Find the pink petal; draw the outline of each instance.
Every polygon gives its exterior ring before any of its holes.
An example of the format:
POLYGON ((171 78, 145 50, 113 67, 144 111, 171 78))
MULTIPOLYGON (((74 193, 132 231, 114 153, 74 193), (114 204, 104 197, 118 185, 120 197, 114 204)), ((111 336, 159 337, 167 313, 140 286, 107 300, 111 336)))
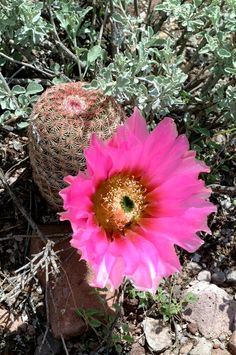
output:
POLYGON ((85 151, 84 154, 87 162, 87 166, 89 174, 95 178, 97 184, 98 183, 107 179, 110 170, 112 166, 112 161, 108 151, 107 152, 106 145, 94 135, 92 135, 90 145, 85 151))
POLYGON ((149 134, 148 132, 146 120, 143 117, 137 107, 135 107, 134 110, 133 114, 131 116, 127 121, 127 126, 129 131, 133 133, 139 140, 140 142, 144 142, 147 138, 149 134))
MULTIPOLYGON (((180 270, 181 266, 173 245, 168 239, 164 240, 158 236, 158 233, 154 230, 149 229, 149 230, 142 231, 142 238, 147 241, 152 245, 152 251, 154 258, 153 260, 156 260, 157 264, 157 274, 159 278, 168 276, 180 270)), ((147 249, 145 255, 148 251, 147 249)))
POLYGON ((177 138, 176 139, 165 153, 161 153, 158 149, 152 151, 150 157, 150 161, 147 168, 147 172, 150 179, 150 183, 157 186, 165 181, 172 175, 176 173, 176 171, 182 163, 182 160, 189 147, 188 141, 186 136, 182 135, 177 138))
POLYGON ((166 117, 160 122, 157 126, 149 135, 145 142, 144 147, 144 156, 148 157, 150 161, 154 156, 159 159, 164 159, 166 155, 172 147, 176 139, 177 135, 177 130, 175 125, 173 119, 166 117))
POLYGON ((184 176, 179 175, 173 176, 148 194, 148 198, 152 205, 156 207, 153 215, 160 217, 176 216, 184 213, 187 208, 194 207, 198 207, 211 206, 210 202, 206 202, 207 198, 210 196, 211 190, 206 188, 204 183, 202 180, 198 180, 190 175, 184 176))
MULTIPOLYGON (((79 203, 77 202, 80 201, 79 204, 84 203, 86 204, 86 207, 82 207, 81 209, 86 209, 87 211, 88 207, 87 204, 90 204, 89 201, 91 197, 95 191, 95 189, 93 181, 86 179, 81 175, 78 175, 78 176, 72 178, 71 176, 65 178, 65 181, 70 181, 71 185, 63 189, 59 192, 59 195, 63 198, 64 202, 64 208, 67 209, 71 207, 73 207, 79 203)), ((78 205, 77 208, 78 210, 78 205)))
POLYGON ((104 254, 100 262, 96 264, 94 262, 91 266, 93 267, 94 275, 93 279, 90 283, 91 286, 96 287, 102 288, 106 287, 109 281, 109 277, 111 268, 115 261, 115 258, 107 258, 104 254))
POLYGON ((137 108, 135 108, 133 113, 130 118, 126 121, 124 125, 119 127, 111 140, 109 141, 109 145, 113 147, 125 147, 125 143, 128 147, 144 142, 147 139, 148 135, 147 125, 145 120, 142 116, 140 112, 137 108))
POLYGON ((116 257, 122 257, 124 261, 125 273, 127 274, 131 274, 135 271, 139 264, 140 258, 140 252, 136 246, 135 244, 135 240, 132 240, 132 237, 126 236, 128 237, 115 239, 111 244, 109 249, 112 255, 116 257))
POLYGON ((110 285, 111 285, 113 289, 117 289, 121 284, 125 275, 124 270, 124 262, 122 257, 119 257, 115 258, 115 261, 110 271, 109 278, 110 285))
POLYGON ((103 230, 96 226, 89 226, 85 229, 79 229, 72 235, 71 245, 81 251, 82 256, 81 257, 86 260, 89 264, 93 265, 93 263, 100 262, 107 250, 109 246, 109 242, 107 238, 106 234, 103 230))

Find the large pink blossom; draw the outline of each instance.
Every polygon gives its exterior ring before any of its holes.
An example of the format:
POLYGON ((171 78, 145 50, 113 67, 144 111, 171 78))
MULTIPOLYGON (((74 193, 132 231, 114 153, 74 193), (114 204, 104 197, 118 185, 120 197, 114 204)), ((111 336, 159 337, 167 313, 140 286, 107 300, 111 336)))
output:
POLYGON ((70 185, 59 193, 64 201, 64 207, 66 211, 61 214, 61 220, 69 220, 73 230, 71 245, 80 251, 81 257, 87 261, 93 270, 92 286, 104 288, 107 284, 114 288, 118 287, 125 276, 129 278, 137 289, 155 292, 161 278, 166 277, 180 270, 181 266, 173 245, 177 245, 192 253, 204 242, 195 234, 199 231, 204 231, 210 233, 207 223, 207 216, 216 209, 208 200, 211 190, 206 188, 203 180, 198 179, 199 172, 209 172, 209 168, 202 162, 195 159, 195 152, 190 150, 188 141, 185 135, 178 135, 174 121, 170 118, 163 119, 155 129, 149 134, 145 120, 136 108, 133 114, 124 125, 119 127, 112 138, 104 142, 93 135, 89 146, 85 151, 85 156, 87 163, 87 172, 79 172, 77 176, 66 176, 65 181, 70 185))

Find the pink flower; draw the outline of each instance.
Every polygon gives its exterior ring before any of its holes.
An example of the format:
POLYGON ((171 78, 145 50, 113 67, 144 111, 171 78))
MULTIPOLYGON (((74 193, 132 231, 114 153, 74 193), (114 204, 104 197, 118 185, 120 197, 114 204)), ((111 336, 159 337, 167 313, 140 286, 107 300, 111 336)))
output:
POLYGON ((195 159, 195 152, 189 150, 189 144, 185 135, 178 135, 174 121, 170 118, 163 119, 155 129, 149 134, 145 120, 136 108, 133 114, 124 125, 119 127, 111 140, 105 141, 100 140, 93 134, 89 148, 85 150, 87 169, 85 173, 79 172, 77 176, 66 176, 65 181, 71 185, 61 191, 59 195, 63 198, 65 211, 61 215, 61 220, 69 220, 73 230, 71 245, 81 251, 81 257, 91 265, 94 272, 93 286, 102 288, 109 284, 112 288, 117 288, 125 276, 129 278, 137 289, 155 292, 161 278, 171 275, 181 268, 174 246, 175 244, 193 253, 203 242, 195 233, 199 231, 204 231, 210 233, 207 223, 207 215, 217 210, 208 200, 211 190, 206 188, 203 180, 198 180, 199 172, 209 172, 209 168, 202 162, 195 159))

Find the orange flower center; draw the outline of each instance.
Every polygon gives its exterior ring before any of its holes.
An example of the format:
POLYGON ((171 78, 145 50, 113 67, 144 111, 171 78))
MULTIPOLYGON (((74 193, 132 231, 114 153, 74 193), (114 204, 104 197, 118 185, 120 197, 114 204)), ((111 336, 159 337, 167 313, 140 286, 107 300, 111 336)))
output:
POLYGON ((113 176, 109 179, 101 183, 94 196, 93 196, 94 210, 98 224, 107 232, 110 234, 123 234, 134 225, 138 224, 145 210, 147 204, 146 195, 146 188, 142 185, 141 181, 133 176, 129 175, 118 174, 113 176))

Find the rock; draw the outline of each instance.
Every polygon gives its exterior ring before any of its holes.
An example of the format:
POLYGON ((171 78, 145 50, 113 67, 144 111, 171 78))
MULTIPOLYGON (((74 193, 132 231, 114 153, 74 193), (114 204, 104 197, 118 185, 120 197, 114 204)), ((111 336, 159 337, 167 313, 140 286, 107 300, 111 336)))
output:
POLYGON ((221 343, 220 346, 221 349, 224 350, 225 350, 225 344, 221 343))
POLYGON ((138 339, 138 343, 143 347, 145 346, 145 335, 144 334, 138 339))
POLYGON ((132 355, 145 355, 145 349, 138 343, 133 343, 129 354, 132 355))
POLYGON ((206 270, 202 270, 204 271, 200 271, 197 277, 198 280, 201 281, 205 281, 210 282, 211 280, 211 275, 210 271, 206 270))
POLYGON ((189 341, 181 347, 179 353, 179 355, 188 355, 191 350, 193 347, 193 343, 190 341, 189 341))
POLYGON ((227 334, 223 333, 221 333, 218 338, 222 343, 226 338, 227 336, 227 334))
POLYGON ((189 353, 189 355, 211 355, 212 350, 213 346, 211 342, 208 340, 204 338, 200 338, 198 343, 197 344, 189 353))
POLYGON ((187 326, 188 331, 192 334, 195 335, 198 331, 198 327, 196 323, 189 323, 187 326))
POLYGON ((230 350, 232 355, 236 355, 236 331, 235 329, 231 336, 229 340, 229 348, 230 350))
POLYGON ((179 339, 179 341, 180 345, 184 345, 185 344, 189 341, 189 337, 185 336, 181 336, 179 339))
POLYGON ((236 270, 234 270, 230 272, 226 275, 226 281, 231 284, 236 284, 236 270))
POLYGON ((20 331, 20 329, 24 323, 20 317, 15 318, 9 311, 3 308, 0 308, 0 328, 6 329, 5 330, 6 332, 10 332, 9 333, 18 331, 18 328, 20 331))
POLYGON ((225 280, 226 282, 226 276, 224 272, 220 271, 219 272, 215 272, 213 273, 211 278, 211 282, 217 285, 221 285, 224 284, 225 280))
POLYGON ((221 343, 218 339, 214 339, 213 342, 213 348, 216 349, 220 348, 221 343))
POLYGON ((172 345, 170 330, 167 326, 164 325, 162 321, 147 317, 146 317, 143 322, 143 326, 146 339, 149 346, 153 351, 160 352, 164 351, 172 345))
POLYGON ((201 259, 201 255, 197 253, 194 253, 192 259, 192 261, 198 263, 201 259))
POLYGON ((192 272, 193 276, 194 275, 198 274, 201 270, 201 266, 197 263, 192 261, 188 263, 186 267, 186 271, 191 272, 192 272))
POLYGON ((219 348, 220 349, 213 349, 211 355, 231 355, 228 351, 224 349, 225 350, 223 350, 219 348))
POLYGON ((195 282, 195 284, 186 291, 191 292, 197 296, 198 300, 194 302, 189 304, 183 313, 183 319, 191 323, 196 323, 199 331, 204 337, 209 338, 219 338, 220 334, 224 333, 229 334, 234 328, 234 324, 236 320, 236 301, 224 290, 213 284, 209 284, 208 282, 203 281, 199 282, 195 282))
MULTIPOLYGON (((59 338, 62 334, 65 339, 82 334, 88 328, 84 320, 75 313, 78 308, 89 309, 94 309, 104 313, 112 312, 112 305, 115 294, 108 292, 103 294, 100 300, 92 287, 88 283, 91 273, 85 261, 80 259, 80 257, 76 250, 71 247, 68 240, 56 244, 54 251, 60 251, 60 274, 56 278, 51 276, 48 286, 47 299, 49 310, 49 320, 54 337, 59 338)), ((55 225, 40 226, 40 230, 46 235, 68 233, 68 228, 66 224, 62 223, 55 225)), ((35 237, 31 239, 31 253, 35 254, 42 250, 43 244, 39 238, 35 237)), ((38 276, 43 287, 46 287, 45 274, 39 272, 38 276)))
POLYGON ((163 353, 160 354, 163 355, 177 355, 170 350, 167 350, 163 353))

